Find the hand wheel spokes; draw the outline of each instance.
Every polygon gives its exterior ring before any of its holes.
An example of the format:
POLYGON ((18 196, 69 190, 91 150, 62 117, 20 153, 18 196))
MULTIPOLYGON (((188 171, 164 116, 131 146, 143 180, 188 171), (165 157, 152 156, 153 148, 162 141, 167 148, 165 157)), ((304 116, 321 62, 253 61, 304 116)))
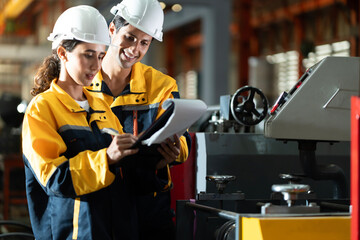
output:
POLYGON ((245 86, 237 90, 235 94, 231 97, 231 112, 235 120, 239 123, 246 125, 255 125, 262 121, 266 117, 268 108, 268 104, 267 100, 265 96, 259 89, 249 86, 245 86), (256 108, 256 97, 260 96, 260 104, 262 104, 263 111, 259 112, 256 108))
POLYGON ((248 98, 246 99, 249 101, 253 102, 254 97, 255 93, 255 91, 256 90, 252 89, 250 90, 250 94, 248 98))
POLYGON ((254 108, 252 111, 252 112, 255 116, 259 118, 260 116, 261 118, 261 114, 254 108))

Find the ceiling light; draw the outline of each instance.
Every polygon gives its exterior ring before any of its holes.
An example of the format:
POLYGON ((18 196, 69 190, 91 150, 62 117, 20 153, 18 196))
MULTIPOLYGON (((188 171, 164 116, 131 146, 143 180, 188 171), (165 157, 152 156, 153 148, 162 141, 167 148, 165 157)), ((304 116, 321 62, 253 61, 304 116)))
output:
POLYGON ((171 9, 172 9, 172 11, 176 12, 180 12, 182 10, 182 6, 179 4, 174 4, 171 9))
POLYGON ((166 8, 166 4, 164 2, 160 2, 160 5, 163 10, 166 8))

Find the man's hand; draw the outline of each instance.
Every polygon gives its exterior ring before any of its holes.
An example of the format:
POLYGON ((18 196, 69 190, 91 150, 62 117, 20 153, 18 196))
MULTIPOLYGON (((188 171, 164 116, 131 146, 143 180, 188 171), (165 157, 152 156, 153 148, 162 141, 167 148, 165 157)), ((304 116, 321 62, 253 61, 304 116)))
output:
POLYGON ((113 137, 113 139, 110 145, 107 149, 106 153, 107 153, 108 164, 110 165, 116 163, 121 159, 127 156, 134 154, 138 152, 138 149, 129 149, 136 141, 138 138, 132 134, 126 133, 125 134, 121 134, 113 137))
POLYGON ((174 135, 173 136, 173 140, 169 138, 168 138, 163 142, 161 143, 161 147, 158 148, 158 150, 161 154, 163 157, 164 158, 160 161, 158 163, 156 166, 157 169, 160 169, 165 167, 166 165, 171 163, 175 161, 179 155, 180 153, 181 144, 180 143, 180 139, 176 134, 174 135))

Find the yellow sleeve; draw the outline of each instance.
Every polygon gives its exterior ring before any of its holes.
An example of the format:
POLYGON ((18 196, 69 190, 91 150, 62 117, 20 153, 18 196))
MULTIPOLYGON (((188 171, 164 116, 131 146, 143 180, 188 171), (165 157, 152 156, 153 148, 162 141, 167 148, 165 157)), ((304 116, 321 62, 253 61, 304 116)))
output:
POLYGON ((180 143, 181 147, 180 149, 180 153, 177 159, 176 158, 176 162, 182 163, 186 161, 189 155, 188 146, 185 136, 181 136, 180 139, 180 143))
POLYGON ((24 157, 24 161, 27 161, 39 182, 43 187, 56 194, 63 195, 81 195, 96 191, 109 185, 113 182, 115 178, 114 174, 110 171, 107 162, 106 149, 95 151, 85 151, 81 152, 71 159, 67 159, 63 154, 67 148, 62 138, 58 133, 55 119, 50 110, 44 108, 40 111, 37 106, 26 112, 24 117, 22 134, 22 145, 24 157))

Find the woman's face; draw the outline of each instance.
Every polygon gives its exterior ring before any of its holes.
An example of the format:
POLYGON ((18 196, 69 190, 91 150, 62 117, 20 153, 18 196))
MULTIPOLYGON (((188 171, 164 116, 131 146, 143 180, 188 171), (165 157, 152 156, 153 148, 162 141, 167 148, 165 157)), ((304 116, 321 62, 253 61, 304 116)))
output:
POLYGON ((152 40, 151 36, 132 26, 129 24, 119 29, 121 30, 116 33, 115 29, 111 35, 112 43, 108 51, 115 51, 113 55, 118 57, 118 62, 122 68, 130 68, 137 62, 141 61, 143 57, 144 57, 148 50, 152 40))
POLYGON ((64 62, 64 66, 67 72, 67 75, 78 85, 85 86, 89 86, 97 73, 101 68, 101 64, 102 60, 105 55, 105 47, 104 45, 88 43, 80 43, 70 52, 66 50, 66 59, 64 62))

